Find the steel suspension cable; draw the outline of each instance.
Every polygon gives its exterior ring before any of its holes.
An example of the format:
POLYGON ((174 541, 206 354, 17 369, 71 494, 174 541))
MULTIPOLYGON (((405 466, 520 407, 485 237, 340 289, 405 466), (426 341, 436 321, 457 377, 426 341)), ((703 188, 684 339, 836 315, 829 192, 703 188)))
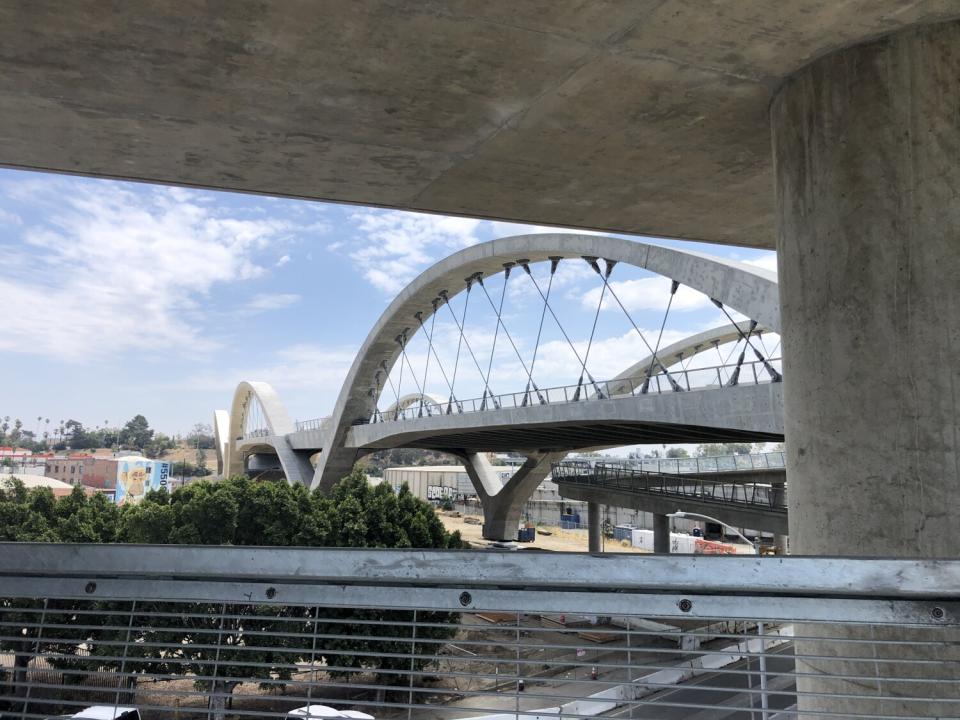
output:
MULTIPOLYGON (((386 362, 385 360, 381 362, 381 367, 384 373, 391 388, 394 392, 396 400, 396 407, 399 407, 400 401, 399 388, 395 386, 392 380, 390 373, 386 367, 386 362)), ((402 365, 401 367, 401 378, 402 376, 402 365)))
POLYGON ((455 399, 454 387, 458 370, 460 356, 464 337, 462 326, 465 326, 465 322, 469 303, 472 280, 468 279, 467 284, 466 296, 462 314, 462 325, 457 321, 456 316, 449 302, 449 298, 446 290, 440 291, 439 296, 450 312, 459 333, 458 344, 455 359, 455 364, 450 385, 450 398, 448 402, 447 414, 450 414, 455 403, 458 411, 462 413, 462 406, 455 399))
POLYGON ((666 322, 667 321, 674 297, 679 287, 679 282, 671 279, 671 288, 667 306, 665 312, 659 331, 654 351, 646 377, 641 389, 641 394, 646 394, 649 388, 649 383, 652 376, 654 368, 657 362, 656 354, 659 350, 666 322))
MULTIPOLYGON (((722 303, 715 299, 711 298, 711 300, 724 314, 733 325, 749 347, 754 353, 758 361, 762 363, 767 371, 771 378, 772 382, 778 382, 782 381, 782 376, 755 347, 733 319, 722 303)), ((756 321, 751 320, 752 326, 756 327, 756 321)))
MULTIPOLYGON (((438 367, 448 387, 452 398, 453 390, 451 382, 447 376, 435 347, 432 342, 432 338, 434 333, 434 327, 432 324, 430 334, 430 341, 429 350, 432 350, 433 355, 436 359, 438 367)), ((437 312, 440 304, 444 298, 438 297, 432 301, 433 307, 433 321, 435 321, 437 312)), ((422 320, 422 313, 417 313, 416 316, 420 324, 421 330, 426 332, 422 320)), ((426 387, 426 376, 424 379, 424 387, 426 387)))
MULTIPOLYGON (((426 384, 430 362, 432 345, 433 347, 432 339, 435 326, 436 316, 434 312, 431 319, 431 326, 429 334, 427 336, 428 346, 422 383, 423 392, 421 394, 421 401, 418 416, 422 417, 424 408, 426 384)), ((423 331, 422 312, 419 311, 414 315, 423 331)), ((427 405, 427 411, 428 417, 431 413, 427 405)))
MULTIPOLYGON (((494 307, 493 302, 482 280, 478 280, 491 306, 497 313, 498 327, 502 327, 507 338, 523 369, 528 375, 528 379, 532 373, 528 368, 502 319, 503 297, 506 291, 506 282, 509 278, 510 272, 515 263, 504 263, 505 271, 505 281, 499 311, 494 307)), ((491 351, 491 368, 488 368, 488 379, 489 379, 492 366, 493 353, 491 351)))
MULTIPOLYGON (((422 403, 423 394, 424 392, 417 379, 413 365, 405 351, 405 346, 408 340, 407 333, 409 329, 408 328, 395 338, 399 345, 401 350, 402 361, 405 360, 410 369, 410 373, 422 403)), ((398 406, 398 412, 401 410, 398 406)), ((402 411, 405 412, 405 407, 402 411)))
POLYGON ((604 276, 598 265, 596 257, 583 257, 601 278, 608 289, 630 322, 634 329, 640 337, 647 349, 654 356, 654 362, 659 365, 674 391, 682 391, 682 389, 671 375, 668 370, 660 361, 656 354, 614 290, 609 285, 608 280, 604 276))
MULTIPOLYGON (((532 379, 532 374, 536 361, 548 303, 552 288, 552 283, 561 258, 557 256, 550 256, 551 266, 550 277, 539 324, 536 340, 529 371, 528 372, 528 379, 523 402, 525 407, 529 399, 529 395, 532 383, 537 393, 541 404, 545 404, 545 400, 536 385, 532 379)), ((529 262, 519 261, 527 275, 532 274, 529 266, 529 262)))
MULTIPOLYGON (((458 325, 463 343, 466 347, 480 375, 484 382, 485 390, 489 392, 489 387, 483 373, 481 366, 474 353, 468 339, 466 338, 464 330, 465 326, 465 321, 463 326, 458 325)), ((467 279, 467 292, 469 293, 472 285, 482 273, 477 273, 467 279)), ((456 324, 456 317, 450 310, 456 324)), ((464 319, 467 313, 464 312, 464 319)), ((465 309, 466 312, 466 304, 465 309)))
POLYGON ((544 301, 546 306, 571 349, 579 362, 583 363, 579 353, 567 334, 565 330, 557 317, 555 312, 543 292, 532 273, 525 267, 527 273, 541 297, 544 301))
MULTIPOLYGON (((492 366, 495 355, 497 341, 501 324, 501 316, 507 288, 507 283, 509 279, 510 269, 513 264, 504 264, 505 272, 505 277, 500 299, 499 308, 494 305, 486 288, 482 277, 477 277, 477 284, 479 284, 496 315, 497 320, 495 324, 495 330, 488 363, 488 367, 486 376, 484 380, 485 384, 485 389, 481 404, 481 410, 486 410, 486 405, 487 395, 489 392, 489 381, 492 371, 492 366)), ((491 397, 494 407, 498 408, 497 400, 491 397)))
MULTIPOLYGON (((581 373, 573 399, 578 401, 583 382, 584 374, 587 373, 586 368, 586 364, 589 356, 605 294, 608 284, 604 277, 604 285, 601 291, 600 296, 590 334, 582 365, 581 373)), ((604 395, 590 376, 591 381, 594 385, 598 398, 603 399, 604 395)), ((606 267, 606 275, 609 276, 614 266, 608 261, 606 267)), ((591 261, 587 260, 588 264, 591 261)))

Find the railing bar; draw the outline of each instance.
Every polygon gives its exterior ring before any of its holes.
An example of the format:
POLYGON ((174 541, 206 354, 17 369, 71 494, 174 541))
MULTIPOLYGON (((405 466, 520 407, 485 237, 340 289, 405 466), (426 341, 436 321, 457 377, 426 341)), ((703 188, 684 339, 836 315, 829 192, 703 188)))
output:
MULTIPOLYGON (((478 697, 491 695, 502 681, 514 682, 523 679, 530 680, 533 685, 541 685, 551 680, 568 685, 572 683, 569 678, 523 678, 522 676, 502 673, 486 675, 488 679, 501 681, 490 687, 477 690, 413 686, 410 693, 421 694, 478 697)), ((238 676, 220 676, 215 679, 230 682, 306 686, 317 688, 360 690, 396 689, 396 685, 332 681, 277 680, 270 678, 242 678, 238 676)), ((867 696, 847 693, 804 691, 803 696, 827 698, 868 698, 872 700, 893 699, 905 702, 956 702, 960 697, 948 697, 884 695, 867 696)), ((165 689, 153 687, 149 694, 156 697, 175 697, 225 698, 236 697, 234 693, 205 690, 165 689)), ((593 687, 608 688, 637 685, 652 688, 675 689, 683 687, 683 683, 650 681, 641 676, 630 681, 598 680, 592 683, 593 687)), ((558 693, 542 694, 533 691, 525 694, 527 698, 539 699, 582 700, 583 696, 558 693)), ((755 690, 748 688, 736 688, 737 694, 797 695, 796 691, 784 689, 755 690)), ((733 687, 698 684, 689 688, 699 691, 730 693, 733 687)), ((70 690, 80 693, 102 693, 112 687, 75 685, 70 690)), ((42 689, 61 689, 61 684, 30 681, 16 686, 42 689)), ((245 702, 274 702, 275 696, 243 695, 245 702)), ((308 695, 284 694, 284 701, 297 702, 316 696, 312 692, 308 695)), ((702 670, 692 677, 711 674, 714 670, 702 670)), ((0 700, 6 697, 23 700, 17 696, 0 696, 0 700)), ((789 676, 768 671, 767 675, 789 676)), ((33 702, 45 702, 44 698, 34 698, 33 702)), ((830 679, 845 679, 830 675, 830 679)), ((869 680, 877 680, 876 676, 869 676, 869 680)), ((404 706, 417 704, 409 701, 404 706)), ((50 703, 61 702, 51 698, 50 703)), ((360 674, 370 674, 368 669, 360 674)))
MULTIPOLYGON (((717 706, 691 702, 687 703, 666 701, 660 698, 649 699, 642 698, 631 700, 624 700, 617 705, 666 708, 715 710, 717 706)), ((847 718, 853 720, 916 720, 917 716, 838 713, 827 711, 817 713, 820 718, 847 718)), ((407 709, 409 704, 388 701, 376 702, 357 699, 351 699, 349 704, 359 707, 407 709)), ((565 708, 561 713, 537 712, 539 717, 544 718, 596 720, 597 716, 573 712, 565 708)), ((426 709, 432 712, 451 710, 461 713, 465 709, 451 706, 447 708, 427 703, 413 705, 413 709, 426 709)), ((235 708, 230 711, 231 716, 253 716, 262 717, 266 714, 261 710, 244 710, 235 708)), ((181 706, 176 710, 180 713, 208 714, 208 709, 197 706, 181 706)), ((483 707, 473 706, 469 708, 470 712, 503 714, 503 708, 483 707)), ((140 710, 170 710, 167 706, 148 704, 137 704, 140 710)), ((49 700, 44 701, 38 700, 38 704, 58 704, 77 706, 82 704, 76 702, 49 700)), ((49 718, 49 713, 31 713, 30 716, 40 719, 49 718)), ((865 696, 875 700, 897 700, 896 696, 887 697, 865 696)), ((331 698, 327 701, 340 705, 345 701, 341 698, 331 698)), ((284 712, 267 714, 280 718, 286 717, 284 712)), ((778 713, 798 716, 795 711, 782 711, 778 713)), ((251 696, 244 696, 245 700, 251 696)))
MULTIPOLYGON (((188 677, 194 680, 237 680, 267 684, 304 683, 313 682, 329 686, 329 681, 296 680, 292 681, 270 678, 245 678, 238 675, 224 676, 152 672, 120 671, 106 669, 88 670, 52 667, 48 669, 32 667, 30 674, 47 673, 97 678, 104 677, 123 677, 148 678, 158 682, 178 680, 188 677)), ((312 669, 305 664, 230 662, 231 665, 264 669, 290 669, 303 674, 332 671, 363 675, 371 673, 407 677, 411 671, 394 668, 376 668, 330 665, 321 665, 312 669)), ((688 661, 669 664, 641 663, 630 665, 588 661, 572 663, 551 661, 551 669, 557 669, 556 673, 590 667, 599 669, 663 670, 692 669, 688 661)), ((445 671, 427 668, 413 671, 414 675, 433 677, 468 677, 492 679, 523 677, 499 673, 445 671)), ((943 678, 899 676, 886 678, 886 682, 906 682, 922 684, 943 684, 943 678)), ((824 677, 820 672, 774 671, 769 669, 767 674, 791 678, 824 677)), ((469 658, 472 662, 485 665, 516 664, 516 660, 510 657, 469 658)), ((837 673, 828 676, 832 679, 863 681, 877 680, 877 675, 837 673)), ((709 669, 710 674, 737 676, 750 674, 749 670, 722 668, 709 669)), ((442 656, 438 658, 417 656, 417 659, 462 663, 465 659, 459 656, 442 656)), ((570 683, 569 679, 544 676, 536 676, 537 683, 570 683)), ((528 658, 519 660, 521 665, 542 666, 545 662, 528 658)), ((741 660, 751 657, 760 657, 758 653, 738 654, 741 660)), ((870 665, 870 658, 862 657, 856 661, 870 665)), ((642 678, 630 682, 647 683, 642 678)), ((157 662, 157 660, 143 660, 140 662, 157 662)), ((618 681, 610 681, 614 684, 623 684, 618 681)), ((777 652, 767 653, 767 657, 777 652)))

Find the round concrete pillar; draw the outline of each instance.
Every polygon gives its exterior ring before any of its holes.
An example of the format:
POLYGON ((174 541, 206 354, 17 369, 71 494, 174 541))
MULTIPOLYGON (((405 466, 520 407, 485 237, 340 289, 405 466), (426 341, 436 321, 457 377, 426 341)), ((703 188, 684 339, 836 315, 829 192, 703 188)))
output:
POLYGON ((600 517, 600 503, 588 502, 587 506, 588 514, 587 518, 588 540, 588 551, 592 553, 599 553, 602 549, 602 525, 600 517))
MULTIPOLYGON (((791 553, 797 554, 932 557, 960 555, 960 522, 955 512, 960 463, 960 23, 919 27, 823 57, 797 72, 778 92, 770 106, 776 181, 778 259, 783 333, 785 413, 791 553)), ((810 672, 861 671, 876 682, 807 682, 800 690, 858 695, 878 692, 900 696, 900 700, 878 701, 832 697, 806 698, 801 708, 839 712, 958 715, 956 704, 926 703, 910 699, 923 696, 956 697, 953 682, 936 685, 894 682, 896 674, 918 674, 918 668, 895 664, 807 662, 810 672)), ((926 666, 920 673, 956 682, 956 663, 926 666)), ((892 656, 912 652, 892 645, 862 650, 892 656)), ((885 638, 888 631, 867 627, 864 637, 885 638)), ((956 657, 953 651, 937 651, 940 660, 956 657)), ((889 639, 906 638, 896 630, 889 639)))

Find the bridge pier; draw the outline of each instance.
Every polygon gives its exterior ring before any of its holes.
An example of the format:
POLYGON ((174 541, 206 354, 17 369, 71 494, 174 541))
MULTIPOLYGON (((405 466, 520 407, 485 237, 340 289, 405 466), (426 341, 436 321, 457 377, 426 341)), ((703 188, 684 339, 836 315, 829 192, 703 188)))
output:
POLYGON ((485 539, 513 541, 517 540, 517 534, 523 505, 550 471, 552 463, 560 461, 566 453, 562 452, 531 453, 506 483, 501 483, 496 469, 483 453, 460 452, 455 454, 463 460, 465 469, 481 501, 484 515, 482 535, 485 539))
POLYGON ((600 517, 600 504, 595 502, 587 502, 588 550, 591 553, 597 553, 601 552, 602 546, 602 525, 600 517))
MULTIPOLYGON (((960 527, 954 511, 960 476, 960 256, 957 233, 960 228, 960 136, 956 112, 960 104, 960 23, 924 25, 824 56, 799 71, 782 86, 771 105, 778 227, 777 234, 784 356, 784 391, 791 545, 796 554, 920 557, 954 557, 960 554, 960 527)), ((948 698, 960 677, 960 647, 941 650, 903 644, 881 648, 886 656, 939 662, 911 666, 929 682, 895 681, 906 665, 863 661, 798 660, 798 673, 832 672, 877 678, 870 682, 801 678, 800 689, 841 696, 801 698, 801 710, 839 713, 960 716, 960 704, 922 699, 948 698), (881 689, 899 699, 882 701, 861 697, 881 689)), ((849 636, 911 641, 911 630, 848 629, 849 636)), ((797 643, 802 652, 816 652, 818 643, 797 643)))
POLYGON ((666 554, 670 553, 670 519, 666 514, 653 513, 653 520, 654 544, 654 553, 661 554, 666 554))

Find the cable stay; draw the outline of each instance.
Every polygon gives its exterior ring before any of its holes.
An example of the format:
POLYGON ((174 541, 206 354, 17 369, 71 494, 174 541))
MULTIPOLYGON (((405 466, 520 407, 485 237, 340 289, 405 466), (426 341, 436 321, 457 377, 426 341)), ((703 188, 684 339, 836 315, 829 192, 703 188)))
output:
MULTIPOLYGON (((408 341, 408 335, 410 328, 405 328, 402 333, 395 337, 395 341, 400 345, 402 360, 405 360, 410 369, 410 373, 422 403, 423 399, 424 389, 419 385, 413 365, 405 351, 405 347, 408 341)), ((401 362, 401 373, 404 365, 401 362)), ((398 414, 402 410, 398 407, 398 414)))
MULTIPOLYGON (((386 366, 386 360, 382 360, 380 365, 390 385, 394 392, 396 399, 395 411, 393 420, 397 420, 396 413, 400 405, 400 400, 399 387, 395 387, 389 372, 386 366)), ((401 363, 400 377, 401 382, 402 380, 403 367, 401 363)))
MULTIPOLYGON (((432 339, 435 326, 435 312, 432 317, 430 331, 427 335, 428 346, 424 372, 421 387, 425 391, 421 393, 420 400, 420 404, 418 412, 418 417, 422 417, 424 410, 426 397, 425 394, 426 385, 430 363, 432 344, 432 339)), ((423 332, 422 312, 418 311, 414 316, 417 320, 423 332)), ((426 407, 428 416, 432 415, 428 404, 426 407)))
POLYGON ((672 376, 667 368, 659 359, 655 350, 651 347, 649 343, 618 296, 610 285, 608 279, 613 266, 617 261, 605 260, 607 271, 605 275, 599 267, 598 258, 593 256, 586 256, 583 258, 601 278, 604 283, 604 288, 608 290, 619 306, 639 336, 646 347, 653 357, 653 362, 660 367, 662 372, 668 380, 673 391, 682 393, 683 389, 672 376))
MULTIPOLYGON (((434 331, 434 325, 439 306, 444 302, 443 296, 439 296, 432 300, 433 312, 432 322, 428 342, 428 363, 429 361, 429 354, 432 350, 433 355, 436 359, 437 365, 450 392, 450 400, 448 406, 448 414, 455 401, 453 397, 453 389, 452 384, 448 378, 435 346, 432 342, 434 331)), ((422 312, 417 312, 415 316, 419 323, 422 331, 426 332, 422 320, 422 312)), ((426 369, 424 375, 424 387, 426 387, 426 369)), ((461 413, 463 408, 460 408, 461 413)))
MULTIPOLYGON (((535 345, 528 374, 528 378, 523 400, 521 406, 526 407, 530 402, 530 395, 531 387, 536 392, 540 404, 548 403, 532 378, 532 374, 536 361, 550 295, 553 281, 557 269, 562 258, 558 256, 550 256, 550 277, 539 324, 535 345)), ((517 261, 527 274, 531 274, 528 260, 517 261)))
MULTIPOLYGON (((528 392, 532 374, 532 370, 528 368, 520 352, 512 338, 502 319, 502 312, 507 285, 512 268, 518 264, 510 262, 504 264, 504 270, 505 278, 499 308, 495 306, 482 280, 478 278, 478 284, 482 287, 491 307, 497 313, 497 328, 502 327, 505 335, 508 340, 524 371, 528 376, 528 392)), ((490 366, 488 368, 488 380, 491 376, 493 355, 493 348, 491 351, 490 366)), ((494 350, 497 338, 497 334, 495 331, 494 342, 494 350)))
MULTIPOLYGON (((654 375, 654 370, 658 363, 665 373, 667 368, 659 361, 657 354, 659 352, 665 325, 669 315, 672 306, 672 302, 680 285, 679 281, 671 280, 671 286, 669 299, 659 331, 654 351, 652 355, 650 366, 646 373, 646 377, 640 391, 642 395, 648 393, 650 380, 654 375)), ((676 383, 670 377, 673 388, 677 390, 676 383)))
MULTIPOLYGON (((466 312, 466 303, 465 301, 464 312, 464 324, 462 325, 458 322, 456 317, 451 308, 450 312, 460 333, 460 338, 462 342, 466 347, 484 383, 484 399, 488 394, 493 395, 489 388, 488 379, 485 377, 481 367, 464 332, 466 312)), ((473 285, 483 274, 478 272, 465 279, 466 283, 467 301, 469 300, 469 295, 473 285)), ((458 348, 458 358, 459 356, 459 346, 458 348)), ((447 301, 448 308, 450 307, 447 301)))
MULTIPOLYGON (((772 382, 782 382, 782 376, 757 349, 750 341, 749 336, 744 334, 742 330, 739 326, 733 319, 721 302, 715 299, 711 298, 711 302, 719 308, 723 312, 745 342, 753 352, 759 362, 761 362, 768 373, 772 382)), ((756 327, 758 323, 754 320, 751 320, 751 330, 756 327)))
MULTIPOLYGON (((538 283, 529 268, 529 261, 525 262, 521 261, 521 263, 544 302, 547 309, 550 313, 578 361, 585 369, 585 363, 560 322, 553 308, 549 303, 538 283)), ((597 385, 587 370, 586 374, 592 384, 597 385)))
POLYGON ((582 363, 581 373, 574 396, 574 401, 579 400, 581 390, 585 374, 589 377, 590 381, 594 386, 597 397, 601 399, 605 397, 597 384, 589 374, 586 369, 586 364, 589 356, 604 298, 608 285, 607 279, 613 270, 615 263, 609 260, 605 261, 606 266, 605 273, 601 272, 596 258, 583 257, 601 276, 604 282, 601 292, 589 338, 587 348, 582 363))

